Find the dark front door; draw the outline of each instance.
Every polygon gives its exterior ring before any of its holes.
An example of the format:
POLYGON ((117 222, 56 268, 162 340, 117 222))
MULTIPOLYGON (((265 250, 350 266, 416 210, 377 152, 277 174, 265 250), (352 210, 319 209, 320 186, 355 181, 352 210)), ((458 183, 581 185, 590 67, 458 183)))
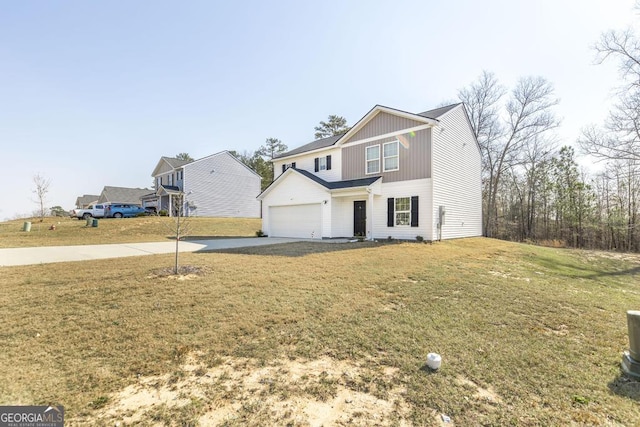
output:
POLYGON ((366 201, 354 201, 354 236, 366 236, 366 201))

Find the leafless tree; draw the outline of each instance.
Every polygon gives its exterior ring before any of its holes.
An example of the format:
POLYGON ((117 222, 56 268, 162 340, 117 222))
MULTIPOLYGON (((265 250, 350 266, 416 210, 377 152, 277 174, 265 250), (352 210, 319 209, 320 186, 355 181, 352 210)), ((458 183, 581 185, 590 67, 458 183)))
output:
POLYGON ((526 77, 519 80, 504 103, 506 92, 492 73, 484 71, 477 81, 459 91, 458 97, 467 106, 474 131, 482 151, 483 167, 484 234, 491 237, 496 233, 498 213, 497 194, 500 188, 503 174, 515 165, 521 163, 525 145, 531 141, 540 138, 559 125, 559 121, 553 112, 553 108, 559 101, 554 96, 554 89, 548 81, 541 77, 526 77))
POLYGON ((610 60, 617 61, 621 80, 618 90, 618 98, 604 127, 589 126, 584 129, 578 142, 583 152, 602 160, 640 160, 640 39, 634 31, 628 29, 624 31, 611 31, 604 33, 594 47, 596 54, 596 63, 600 64, 610 60))
POLYGON ((31 191, 36 195, 36 199, 33 201, 39 205, 38 214, 41 223, 46 215, 47 208, 46 210, 45 206, 46 202, 46 197, 49 191, 49 188, 51 181, 50 179, 46 178, 38 173, 33 176, 33 181, 35 185, 35 189, 31 191))
POLYGON ((172 237, 175 238, 175 243, 174 274, 179 274, 179 247, 180 241, 190 233, 191 224, 190 220, 192 211, 196 208, 187 201, 186 194, 179 194, 171 195, 173 208, 170 216, 165 224, 172 234, 172 237))

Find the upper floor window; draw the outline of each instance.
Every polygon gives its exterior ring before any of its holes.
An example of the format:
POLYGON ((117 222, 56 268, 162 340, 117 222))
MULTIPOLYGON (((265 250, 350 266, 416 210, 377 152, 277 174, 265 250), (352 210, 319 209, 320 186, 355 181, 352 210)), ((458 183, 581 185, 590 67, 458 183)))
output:
POLYGON ((377 145, 366 147, 366 173, 369 174, 380 173, 380 147, 381 146, 377 145))
POLYGON ((395 171, 399 169, 399 145, 398 141, 395 141, 383 144, 383 168, 384 172, 395 171))
POLYGON ((319 160, 319 170, 325 170, 327 169, 326 158, 327 157, 320 157, 319 160))
POLYGON ((292 168, 296 169, 296 162, 291 162, 293 163, 286 164, 282 164, 282 173, 284 173, 287 169, 292 168))
POLYGON ((168 177, 168 185, 171 186, 173 185, 173 174, 169 174, 168 177))
POLYGON ((328 156, 318 157, 314 159, 314 171, 317 172, 327 170, 331 170, 331 155, 326 155, 328 156))

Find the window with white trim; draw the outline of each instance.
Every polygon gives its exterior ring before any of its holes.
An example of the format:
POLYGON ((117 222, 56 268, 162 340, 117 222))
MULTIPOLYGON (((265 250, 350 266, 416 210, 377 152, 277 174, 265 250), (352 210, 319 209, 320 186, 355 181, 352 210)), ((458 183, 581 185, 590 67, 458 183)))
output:
POLYGON ((376 145, 372 146, 366 147, 366 174, 372 174, 380 172, 380 145, 376 145))
POLYGON ((318 162, 318 166, 319 170, 327 170, 327 159, 324 155, 323 157, 319 157, 318 162))
POLYGON ((395 225, 400 226, 407 226, 411 224, 411 197, 401 197, 395 199, 395 225))
POLYGON ((168 176, 168 184, 169 186, 173 186, 173 175, 171 172, 168 176))
POLYGON ((383 144, 383 171, 386 172, 391 171, 395 171, 399 169, 399 143, 397 140, 395 141, 383 144))

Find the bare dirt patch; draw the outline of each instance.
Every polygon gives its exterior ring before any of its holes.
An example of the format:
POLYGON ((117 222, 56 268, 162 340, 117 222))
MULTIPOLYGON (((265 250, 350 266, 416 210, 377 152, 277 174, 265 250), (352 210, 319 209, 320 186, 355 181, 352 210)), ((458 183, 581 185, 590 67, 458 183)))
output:
POLYGON ((171 279, 181 281, 188 280, 192 280, 205 275, 211 270, 207 267, 188 265, 179 266, 177 274, 176 274, 173 267, 153 269, 147 277, 151 279, 157 278, 166 279, 171 279))
POLYGON ((140 377, 136 383, 109 397, 108 403, 95 416, 95 423, 107 425, 124 425, 149 422, 176 422, 176 413, 190 413, 188 421, 208 426, 229 425, 286 425, 303 426, 348 425, 366 426, 411 425, 406 419, 411 410, 404 398, 405 389, 397 384, 398 370, 390 367, 364 366, 352 362, 338 361, 325 357, 315 360, 295 360, 281 359, 264 364, 256 360, 241 358, 222 358, 215 360, 216 366, 206 367, 194 354, 190 354, 175 372, 159 376, 140 377))

